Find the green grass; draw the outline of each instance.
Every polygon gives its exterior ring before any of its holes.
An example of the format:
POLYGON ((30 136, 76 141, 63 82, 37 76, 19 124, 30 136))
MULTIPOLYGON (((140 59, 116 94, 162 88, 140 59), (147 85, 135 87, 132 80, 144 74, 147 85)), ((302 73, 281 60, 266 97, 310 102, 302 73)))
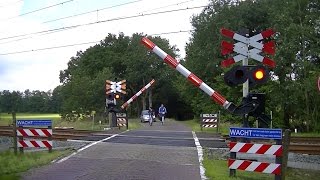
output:
MULTIPOLYGON (((17 119, 46 119, 51 119, 53 122, 53 127, 73 127, 74 129, 93 130, 102 130, 106 127, 110 127, 108 122, 104 122, 104 120, 96 118, 95 121, 94 126, 92 120, 88 120, 82 119, 84 120, 78 120, 74 122, 70 122, 63 120, 61 120, 61 118, 59 114, 45 114, 25 113, 17 113, 16 118, 17 119), (102 123, 100 125, 99 120, 101 120, 102 123)), ((10 114, 4 113, 0 113, 0 126, 6 126, 12 124, 12 115, 10 114)), ((141 124, 139 119, 135 118, 131 119, 130 117, 129 120, 129 129, 135 129, 141 127, 141 124)))
MULTIPOLYGON (((210 159, 207 157, 205 157, 203 163, 204 166, 206 170, 206 176, 211 180, 227 180, 231 179, 236 180, 272 180, 274 179, 274 175, 255 172, 250 172, 239 170, 236 171, 236 177, 229 177, 229 170, 227 166, 227 160, 214 160, 210 159)), ((308 170, 298 169, 288 168, 286 178, 288 180, 299 180, 303 179, 314 180, 318 180, 320 175, 320 171, 312 170, 308 170)))
MULTIPOLYGON (((185 124, 191 128, 192 128, 192 131, 199 132, 201 132, 200 122, 198 120, 192 119, 194 120, 180 121, 181 122, 185 124)), ((228 123, 220 123, 219 132, 220 133, 223 135, 229 135, 229 127, 237 126, 239 125, 232 125, 228 123)), ((203 128, 203 130, 202 132, 214 133, 218 131, 217 130, 216 128, 203 128)))
POLYGON ((49 163, 53 160, 71 153, 71 150, 65 150, 63 151, 53 151, 52 153, 48 153, 48 151, 29 152, 25 152, 24 154, 13 155, 15 154, 11 151, 0 152, 0 179, 19 179, 19 173, 24 172, 32 168, 41 166, 49 163))
POLYGON ((241 171, 236 171, 236 177, 231 178, 230 176, 229 178, 229 170, 227 166, 227 160, 211 160, 205 157, 203 163, 204 166, 206 170, 206 176, 211 180, 215 180, 213 179, 220 180, 227 180, 231 179, 240 180, 263 180, 274 179, 274 175, 260 173, 241 171))

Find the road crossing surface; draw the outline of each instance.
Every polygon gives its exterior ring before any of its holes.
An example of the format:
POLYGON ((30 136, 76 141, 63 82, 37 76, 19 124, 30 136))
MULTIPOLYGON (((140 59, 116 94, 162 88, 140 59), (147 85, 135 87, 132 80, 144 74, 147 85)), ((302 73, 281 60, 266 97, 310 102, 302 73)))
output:
MULTIPOLYGON (((111 134, 88 137, 85 141, 93 141, 90 145, 79 152, 57 162, 35 169, 30 170, 23 175, 23 179, 60 180, 64 180, 81 179, 85 180, 90 179, 113 180, 166 180, 170 179, 179 180, 201 180, 199 157, 191 129, 187 128, 182 124, 172 121, 167 121, 163 127, 160 123, 154 123, 152 127, 145 123, 143 128, 136 130, 127 131, 119 134, 111 136, 111 134)), ((209 144, 210 140, 200 138, 200 142, 209 144)), ((221 145, 226 144, 221 141, 221 145)))

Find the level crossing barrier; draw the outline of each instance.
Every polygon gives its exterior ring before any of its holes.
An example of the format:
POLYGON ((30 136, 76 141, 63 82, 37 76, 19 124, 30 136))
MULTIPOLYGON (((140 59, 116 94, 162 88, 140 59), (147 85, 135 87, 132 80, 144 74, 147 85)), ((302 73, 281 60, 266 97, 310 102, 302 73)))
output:
POLYGON ((117 123, 117 127, 118 125, 119 129, 122 127, 126 127, 127 130, 128 128, 128 119, 126 113, 116 113, 117 123))
POLYGON ((21 153, 23 153, 23 148, 48 148, 49 152, 52 152, 52 121, 50 120, 17 120, 17 128, 15 132, 18 139, 17 142, 17 147, 19 147, 21 153), (43 127, 45 126, 46 128, 43 127), (46 138, 48 139, 43 139, 46 138))
POLYGON ((200 125, 201 131, 203 131, 203 128, 216 128, 217 132, 219 132, 219 124, 220 118, 219 114, 201 114, 200 117, 201 124, 200 125))

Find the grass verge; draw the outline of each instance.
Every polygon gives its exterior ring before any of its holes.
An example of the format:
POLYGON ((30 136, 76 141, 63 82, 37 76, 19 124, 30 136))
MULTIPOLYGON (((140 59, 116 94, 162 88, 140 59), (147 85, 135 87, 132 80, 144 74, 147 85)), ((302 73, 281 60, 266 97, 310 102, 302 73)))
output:
POLYGON ((14 155, 13 151, 8 151, 0 152, 0 179, 19 179, 19 173, 25 172, 26 171, 32 168, 41 166, 49 163, 53 160, 71 153, 73 151, 71 150, 64 150, 62 151, 54 151, 51 153, 46 152, 48 151, 26 152, 23 154, 14 155))

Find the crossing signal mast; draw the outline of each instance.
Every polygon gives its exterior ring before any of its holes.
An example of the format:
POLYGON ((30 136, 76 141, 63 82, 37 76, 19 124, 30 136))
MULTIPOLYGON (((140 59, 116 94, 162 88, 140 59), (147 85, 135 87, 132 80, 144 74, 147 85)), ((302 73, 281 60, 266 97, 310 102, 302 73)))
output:
POLYGON ((116 113, 121 111, 116 107, 117 103, 117 100, 119 100, 121 96, 121 94, 126 94, 126 80, 118 81, 120 82, 115 82, 108 80, 106 80, 106 106, 109 114, 110 112, 112 117, 112 120, 110 124, 110 127, 117 127, 116 116, 115 112, 116 113))
POLYGON ((274 41, 270 41, 265 43, 259 42, 272 36, 275 32, 271 29, 269 29, 251 37, 246 37, 224 28, 220 31, 223 36, 234 39, 236 42, 235 44, 229 43, 231 42, 222 41, 221 45, 222 47, 221 51, 222 55, 228 55, 234 52, 238 54, 222 61, 221 64, 222 67, 228 67, 237 62, 242 61, 242 66, 238 65, 231 68, 224 76, 224 80, 226 84, 232 87, 243 84, 243 99, 242 104, 252 104, 256 108, 247 114, 244 114, 243 119, 244 119, 243 124, 244 127, 248 127, 248 117, 251 116, 255 117, 259 123, 259 127, 269 127, 269 123, 271 120, 269 116, 265 114, 265 94, 261 93, 249 93, 249 87, 253 87, 256 85, 260 85, 266 83, 269 78, 270 78, 269 71, 264 65, 273 68, 277 65, 275 62, 267 57, 262 56, 261 53, 272 55, 274 55, 275 51, 275 45, 274 41), (262 65, 248 65, 248 59, 251 58, 264 64, 262 65))

